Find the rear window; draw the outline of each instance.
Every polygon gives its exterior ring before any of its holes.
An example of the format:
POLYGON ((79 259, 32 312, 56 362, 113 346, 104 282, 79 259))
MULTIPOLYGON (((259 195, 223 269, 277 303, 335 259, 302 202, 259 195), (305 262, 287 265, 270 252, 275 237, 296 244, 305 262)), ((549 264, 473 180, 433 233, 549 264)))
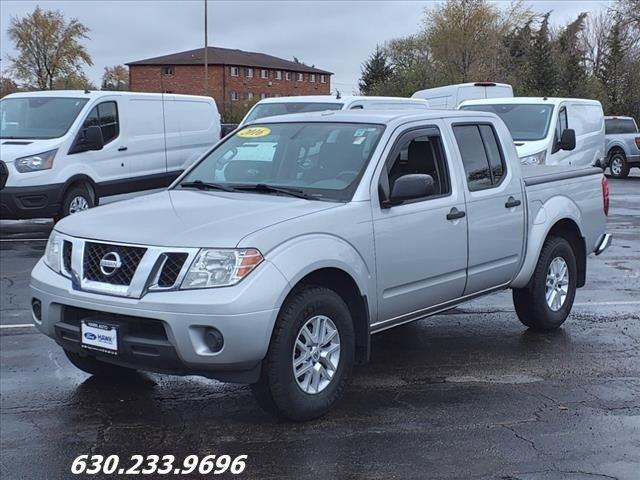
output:
POLYGON ((634 120, 630 118, 625 119, 623 118, 613 118, 609 119, 605 119, 605 134, 619 134, 634 133, 638 133, 638 129, 636 125, 634 120))

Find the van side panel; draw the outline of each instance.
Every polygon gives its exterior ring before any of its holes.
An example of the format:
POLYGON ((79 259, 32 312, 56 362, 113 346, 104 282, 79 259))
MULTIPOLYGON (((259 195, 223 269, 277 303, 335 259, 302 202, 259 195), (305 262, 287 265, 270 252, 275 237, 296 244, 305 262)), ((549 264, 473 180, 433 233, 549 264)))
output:
POLYGON ((166 108, 168 122, 177 124, 180 134, 180 147, 169 153, 169 171, 175 171, 183 170, 201 156, 204 152, 218 141, 220 137, 219 115, 216 107, 212 100, 207 98, 195 99, 175 97, 173 101, 167 103, 166 108))
POLYGON ((166 174, 165 136, 163 119, 164 115, 161 96, 151 97, 129 97, 127 113, 129 124, 127 146, 126 152, 129 165, 129 176, 142 178, 166 174))

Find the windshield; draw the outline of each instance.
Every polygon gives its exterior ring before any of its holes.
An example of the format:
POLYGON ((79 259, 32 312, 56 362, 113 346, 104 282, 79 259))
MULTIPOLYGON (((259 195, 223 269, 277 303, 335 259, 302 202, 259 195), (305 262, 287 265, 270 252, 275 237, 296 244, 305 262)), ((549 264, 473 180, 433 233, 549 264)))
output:
POLYGON ((532 141, 541 140, 546 137, 549 127, 553 106, 549 105, 529 104, 495 104, 493 105, 470 105, 462 106, 460 110, 471 110, 495 113, 501 118, 508 128, 512 136, 514 141, 532 141))
POLYGON ((247 186, 258 187, 254 191, 273 193, 264 187, 283 187, 312 199, 346 201, 350 199, 357 186, 357 181, 364 170, 385 128, 381 125, 354 123, 302 123, 258 124, 246 127, 235 133, 204 158, 182 180, 179 185, 186 187, 196 182, 216 184, 219 189, 238 188, 245 192, 247 186))
POLYGON ((88 100, 77 98, 33 97, 23 98, 6 98, 0 101, 0 138, 21 139, 48 139, 61 137, 66 133, 88 100))
POLYGON ((297 102, 292 102, 270 103, 260 103, 255 106, 244 121, 244 123, 266 117, 297 113, 322 111, 329 110, 339 110, 343 107, 342 103, 297 102))

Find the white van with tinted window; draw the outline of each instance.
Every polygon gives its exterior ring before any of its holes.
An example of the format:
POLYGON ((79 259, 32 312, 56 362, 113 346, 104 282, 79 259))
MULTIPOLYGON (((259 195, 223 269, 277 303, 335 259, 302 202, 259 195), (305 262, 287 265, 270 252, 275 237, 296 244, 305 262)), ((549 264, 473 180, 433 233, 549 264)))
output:
POLYGON ((329 110, 394 110, 415 109, 426 110, 430 105, 426 100, 421 99, 398 97, 366 96, 347 96, 313 95, 308 96, 271 97, 263 99, 256 103, 241 121, 240 126, 262 118, 297 113, 306 113, 329 110))
POLYGON ((166 187, 206 150, 220 139, 220 117, 213 98, 181 95, 101 91, 47 91, 12 94, 0 100, 0 218, 5 219, 21 219, 45 217, 59 218, 97 205, 106 197, 166 187))
POLYGON ((601 103, 595 100, 563 98, 514 97, 499 99, 466 101, 459 106, 460 110, 471 110, 495 113, 503 120, 511 133, 519 156, 523 164, 539 164, 573 166, 599 166, 603 164, 605 144, 605 130, 604 115, 601 103))
POLYGON ((456 109, 464 100, 513 97, 513 90, 511 85, 502 83, 486 82, 477 82, 473 83, 465 83, 427 89, 418 91, 413 94, 412 98, 427 100, 431 108, 438 109, 456 109))

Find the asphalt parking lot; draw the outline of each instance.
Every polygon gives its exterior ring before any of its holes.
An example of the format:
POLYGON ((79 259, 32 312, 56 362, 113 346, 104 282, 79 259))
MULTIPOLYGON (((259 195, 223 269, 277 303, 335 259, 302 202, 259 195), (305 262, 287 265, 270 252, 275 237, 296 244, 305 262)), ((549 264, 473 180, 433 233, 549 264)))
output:
POLYGON ((371 364, 356 368, 354 380, 344 399, 325 418, 300 425, 277 421, 259 410, 248 388, 197 378, 142 374, 118 384, 91 378, 72 367, 55 343, 24 324, 30 323, 28 280, 30 270, 41 255, 52 224, 46 221, 1 223, 0 264, 2 285, 0 319, 0 477, 4 479, 71 479, 70 464, 79 454, 172 454, 181 459, 190 454, 248 454, 247 469, 239 478, 272 479, 414 478, 443 479, 640 479, 640 174, 624 180, 611 180, 611 210, 608 229, 614 234, 614 245, 601 257, 590 259, 587 286, 578 292, 573 313, 563 328, 549 335, 529 332, 517 321, 508 292, 481 299, 445 314, 374 336, 371 364))

